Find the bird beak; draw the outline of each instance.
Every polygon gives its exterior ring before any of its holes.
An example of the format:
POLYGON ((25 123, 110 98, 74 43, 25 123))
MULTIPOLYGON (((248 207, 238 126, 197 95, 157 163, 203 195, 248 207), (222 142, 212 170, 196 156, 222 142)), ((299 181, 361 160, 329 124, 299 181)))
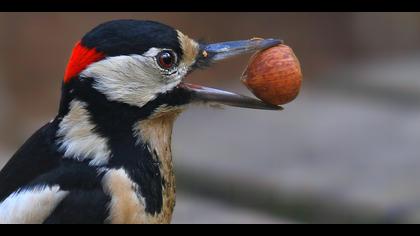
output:
POLYGON ((191 95, 193 101, 213 103, 217 103, 232 106, 246 108, 258 109, 269 110, 282 110, 283 108, 279 106, 269 104, 257 99, 242 95, 217 89, 182 82, 178 87, 187 90, 191 95))
POLYGON ((256 39, 246 40, 234 41, 202 45, 202 51, 209 56, 206 57, 214 62, 222 60, 236 56, 257 51, 266 49, 277 45, 283 43, 282 40, 276 39, 266 39, 254 38, 256 39))
MULTIPOLYGON (((250 40, 233 41, 227 42, 201 45, 201 52, 197 62, 199 64, 204 64, 208 65, 221 60, 248 53, 269 48, 282 43, 282 41, 277 39, 252 39, 250 40)), ((272 105, 257 99, 242 95, 217 89, 186 83, 182 82, 179 87, 190 92, 193 101, 213 103, 217 103, 231 106, 256 109, 271 110, 282 110, 282 106, 272 105)))

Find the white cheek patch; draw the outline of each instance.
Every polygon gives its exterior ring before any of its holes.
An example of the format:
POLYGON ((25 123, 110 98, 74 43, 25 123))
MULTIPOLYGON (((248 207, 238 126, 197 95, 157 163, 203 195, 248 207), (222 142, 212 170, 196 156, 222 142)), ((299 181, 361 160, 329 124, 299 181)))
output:
POLYGON ((110 57, 92 64, 80 74, 83 77, 95 78, 94 88, 104 94, 109 100, 123 102, 135 106, 141 107, 150 101, 156 98, 157 95, 171 90, 180 83, 182 79, 187 73, 188 69, 181 66, 172 75, 165 75, 156 63, 155 56, 161 49, 152 48, 142 56, 140 55, 120 56, 110 57))
POLYGON ((108 146, 108 142, 107 138, 99 136, 99 135, 93 132, 95 127, 91 122, 89 113, 86 108, 87 105, 83 102, 74 99, 70 104, 70 111, 63 119, 59 125, 59 130, 57 131, 59 150, 64 152, 64 158, 73 158, 82 161, 86 159, 90 159, 89 165, 96 166, 107 164, 111 156, 111 152, 108 146))
POLYGON ((42 187, 38 187, 28 190, 24 190, 14 193, 4 200, 0 205, 0 224, 42 224, 47 218, 67 195, 69 191, 61 191, 59 186, 48 187, 47 185, 42 187))

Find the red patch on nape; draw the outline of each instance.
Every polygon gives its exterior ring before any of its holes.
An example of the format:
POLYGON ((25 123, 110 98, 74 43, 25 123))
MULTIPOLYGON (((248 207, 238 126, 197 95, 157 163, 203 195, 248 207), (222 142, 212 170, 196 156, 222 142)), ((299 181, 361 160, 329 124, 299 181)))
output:
POLYGON ((65 73, 64 80, 65 83, 69 82, 72 78, 76 76, 81 72, 88 66, 93 63, 98 61, 104 58, 105 56, 103 53, 99 52, 94 48, 91 49, 86 47, 82 45, 80 41, 78 42, 77 42, 74 48, 66 69, 65 73))

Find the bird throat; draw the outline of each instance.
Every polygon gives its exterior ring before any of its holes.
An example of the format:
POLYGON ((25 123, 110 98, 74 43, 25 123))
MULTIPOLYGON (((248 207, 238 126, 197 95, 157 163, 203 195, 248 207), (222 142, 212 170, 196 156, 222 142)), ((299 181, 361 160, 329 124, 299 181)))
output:
POLYGON ((180 111, 174 111, 172 112, 168 112, 167 114, 143 121, 138 122, 137 127, 138 133, 137 131, 138 138, 146 142, 154 154, 153 157, 160 164, 160 174, 163 181, 162 184, 162 210, 156 217, 158 221, 168 223, 170 222, 175 204, 176 196, 176 186, 173 165, 171 146, 172 132, 174 122, 180 111))

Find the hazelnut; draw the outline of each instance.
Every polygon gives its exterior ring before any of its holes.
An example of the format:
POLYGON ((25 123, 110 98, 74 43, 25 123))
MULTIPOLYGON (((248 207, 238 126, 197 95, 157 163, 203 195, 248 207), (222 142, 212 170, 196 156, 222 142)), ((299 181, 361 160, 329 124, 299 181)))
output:
POLYGON ((302 74, 300 64, 292 49, 286 45, 282 44, 256 53, 252 56, 248 65, 242 76, 242 81, 252 93, 263 101, 275 105, 280 105, 288 103, 295 99, 299 93, 302 79, 302 74))

